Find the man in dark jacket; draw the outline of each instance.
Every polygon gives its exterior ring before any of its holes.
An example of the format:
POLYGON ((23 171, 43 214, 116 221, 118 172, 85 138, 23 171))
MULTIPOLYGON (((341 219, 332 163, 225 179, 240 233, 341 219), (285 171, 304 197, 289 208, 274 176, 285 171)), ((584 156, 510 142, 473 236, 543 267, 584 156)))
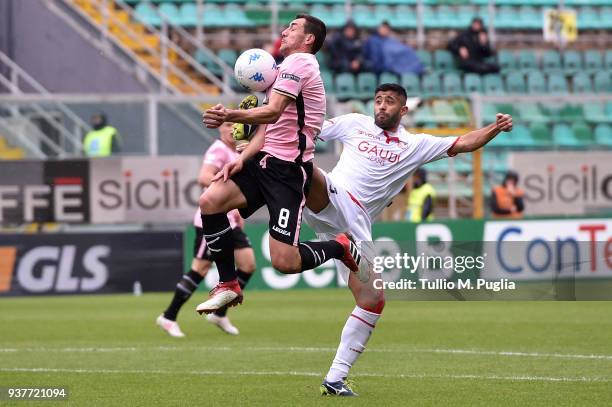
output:
POLYGON ((328 47, 329 63, 331 69, 336 73, 359 73, 362 69, 362 60, 361 56, 362 48, 362 42, 359 37, 357 28, 353 21, 349 20, 342 29, 333 36, 328 47))
POLYGON ((495 54, 489 43, 487 34, 481 19, 477 17, 473 19, 469 28, 459 34, 449 43, 448 48, 456 57, 459 67, 466 72, 471 72, 479 74, 497 73, 501 70, 496 63, 486 62, 485 59, 495 54))

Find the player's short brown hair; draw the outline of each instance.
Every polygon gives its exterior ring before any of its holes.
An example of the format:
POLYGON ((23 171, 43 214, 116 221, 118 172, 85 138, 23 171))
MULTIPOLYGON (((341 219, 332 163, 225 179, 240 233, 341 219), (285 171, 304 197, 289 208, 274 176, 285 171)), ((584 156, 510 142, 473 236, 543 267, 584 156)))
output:
POLYGON ((313 16, 306 14, 298 14, 295 18, 297 19, 302 18, 306 20, 304 27, 304 32, 307 34, 314 34, 315 40, 312 45, 310 53, 315 54, 320 50, 325 40, 326 36, 326 27, 325 23, 321 20, 313 16))
POLYGON ((403 101, 403 103, 406 103, 407 98, 407 94, 405 88, 400 85, 393 83, 386 83, 378 86, 375 90, 375 95, 379 92, 390 91, 395 92, 403 101))

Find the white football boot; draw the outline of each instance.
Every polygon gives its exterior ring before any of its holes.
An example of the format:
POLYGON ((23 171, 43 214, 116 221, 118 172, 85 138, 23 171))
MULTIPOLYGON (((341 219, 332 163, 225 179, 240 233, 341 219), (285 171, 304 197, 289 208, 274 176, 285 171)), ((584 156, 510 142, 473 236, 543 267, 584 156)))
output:
POLYGON ((170 336, 175 337, 185 337, 185 334, 181 330, 177 322, 165 318, 162 313, 156 320, 156 324, 166 331, 170 336))

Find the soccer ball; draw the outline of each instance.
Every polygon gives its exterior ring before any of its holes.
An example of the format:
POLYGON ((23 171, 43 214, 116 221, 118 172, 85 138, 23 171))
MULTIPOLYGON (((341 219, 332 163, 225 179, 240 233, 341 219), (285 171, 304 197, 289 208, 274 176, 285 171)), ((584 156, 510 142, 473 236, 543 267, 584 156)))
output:
POLYGON ((278 70, 274 59, 271 54, 264 50, 255 48, 243 52, 238 58, 236 62, 234 71, 236 80, 244 87, 251 91, 258 92, 262 92, 269 88, 274 82, 277 76, 278 70))

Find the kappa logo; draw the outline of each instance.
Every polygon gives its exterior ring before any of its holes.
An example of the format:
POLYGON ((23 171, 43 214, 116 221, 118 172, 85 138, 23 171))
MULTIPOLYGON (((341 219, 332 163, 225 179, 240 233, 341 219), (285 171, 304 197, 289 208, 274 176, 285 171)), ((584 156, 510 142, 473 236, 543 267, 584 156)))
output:
POLYGON ((293 74, 287 73, 283 73, 280 75, 281 79, 286 79, 294 81, 299 83, 301 80, 302 79, 298 76, 293 74))

